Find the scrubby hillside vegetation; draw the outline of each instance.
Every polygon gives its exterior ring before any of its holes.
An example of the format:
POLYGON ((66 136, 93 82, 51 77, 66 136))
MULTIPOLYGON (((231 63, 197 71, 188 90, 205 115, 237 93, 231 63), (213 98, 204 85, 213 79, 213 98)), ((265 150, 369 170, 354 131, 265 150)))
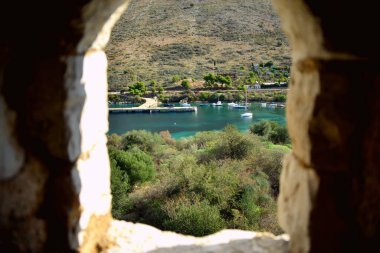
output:
POLYGON ((251 127, 250 133, 242 133, 232 126, 228 126, 221 132, 201 132, 192 137, 179 140, 172 139, 169 132, 153 133, 142 130, 128 132, 122 136, 116 135, 110 135, 108 144, 112 173, 111 179, 113 199, 112 213, 115 218, 149 224, 164 230, 169 230, 197 236, 208 235, 224 228, 230 228, 260 231, 269 231, 277 234, 281 233, 276 217, 276 198, 279 192, 278 180, 283 156, 290 151, 289 137, 285 128, 274 122, 265 121, 251 127))
POLYGON ((280 28, 280 22, 272 8, 270 0, 210 0, 206 1, 198 0, 187 1, 183 0, 132 0, 129 7, 114 28, 106 51, 109 61, 109 83, 111 89, 119 89, 138 81, 148 82, 153 79, 164 86, 170 83, 172 77, 191 78, 198 80, 211 71, 223 73, 238 73, 242 70, 251 68, 253 64, 265 63, 271 61, 277 66, 290 66, 289 48, 285 37, 280 28))

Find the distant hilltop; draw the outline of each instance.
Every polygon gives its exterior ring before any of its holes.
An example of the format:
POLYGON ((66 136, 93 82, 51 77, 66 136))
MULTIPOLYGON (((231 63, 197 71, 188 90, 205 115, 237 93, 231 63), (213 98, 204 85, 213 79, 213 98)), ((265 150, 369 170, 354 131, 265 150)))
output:
POLYGON ((272 8, 270 0, 257 0, 253 1, 239 0, 214 0, 204 1, 196 0, 192 1, 182 0, 132 0, 129 7, 116 25, 112 33, 110 42, 106 49, 109 65, 108 73, 110 89, 122 88, 133 82, 155 80, 164 86, 175 76, 200 80, 209 72, 218 71, 234 73, 255 64, 271 61, 278 66, 290 65, 290 50, 285 37, 281 30, 279 19, 272 8))

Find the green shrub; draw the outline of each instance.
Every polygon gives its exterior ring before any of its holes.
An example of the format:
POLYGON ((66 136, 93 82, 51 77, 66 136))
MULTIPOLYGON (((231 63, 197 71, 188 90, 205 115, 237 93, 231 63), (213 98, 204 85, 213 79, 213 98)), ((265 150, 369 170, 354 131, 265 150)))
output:
POLYGON ((204 132, 199 132, 191 139, 191 143, 196 145, 198 149, 202 149, 204 148, 211 147, 218 139, 219 133, 215 131, 202 131, 204 132))
POLYGON ((139 209, 139 219, 133 220, 134 222, 138 222, 142 223, 149 224, 156 227, 160 229, 165 229, 164 225, 164 221, 168 220, 168 216, 164 209, 164 202, 165 201, 152 198, 149 198, 144 200, 143 204, 139 209))
POLYGON ((111 134, 113 135, 108 135, 107 137, 108 143, 107 141, 107 146, 110 147, 118 149, 122 149, 122 138, 121 136, 116 134, 111 134))
POLYGON ((209 97, 210 97, 210 93, 208 92, 200 92, 199 96, 199 100, 202 101, 208 101, 209 97))
POLYGON ((289 151, 283 148, 276 147, 269 149, 263 149, 259 152, 257 154, 254 160, 252 166, 258 170, 264 172, 268 176, 273 196, 277 197, 279 193, 279 180, 280 174, 282 167, 282 160, 285 154, 287 154, 289 151))
POLYGON ((156 94, 158 86, 157 88, 157 82, 155 80, 151 80, 150 83, 151 88, 151 92, 154 94, 156 94))
POLYGON ((112 204, 112 214, 114 218, 119 219, 123 219, 123 217, 129 208, 130 208, 128 198, 128 193, 130 189, 129 180, 127 173, 123 171, 118 167, 117 162, 113 159, 111 159, 111 182, 112 204))
MULTIPOLYGON (((237 87, 238 90, 245 91, 247 90, 246 86, 243 84, 239 85, 237 87)), ((242 100, 241 98, 240 100, 242 100)))
POLYGON ((204 173, 197 162, 197 159, 189 152, 185 152, 187 153, 181 153, 169 160, 168 163, 169 171, 174 174, 175 174, 177 178, 178 184, 181 184, 181 187, 185 187, 188 188, 189 182, 191 182, 194 178, 199 176, 204 173))
POLYGON ((159 94, 158 96, 158 100, 161 102, 166 103, 169 101, 169 97, 162 94, 159 94))
POLYGON ((174 75, 171 80, 172 83, 176 83, 180 81, 181 80, 180 76, 176 75, 174 75))
POLYGON ((285 102, 286 100, 286 95, 282 94, 276 94, 274 97, 274 101, 279 102, 285 102))
POLYGON ((222 86, 223 87, 231 87, 232 80, 231 79, 229 76, 225 76, 227 77, 221 75, 217 75, 216 78, 216 82, 220 83, 222 86))
POLYGON ((160 95, 163 94, 164 90, 163 86, 159 85, 157 89, 158 89, 158 92, 160 95))
POLYGON ((125 151, 134 147, 137 147, 145 152, 154 153, 154 152, 158 145, 160 145, 164 144, 164 142, 162 138, 161 138, 159 134, 150 132, 145 130, 134 130, 127 132, 123 137, 122 142, 122 146, 125 151))
POLYGON ((219 211, 217 207, 211 205, 206 201, 202 201, 197 198, 190 200, 183 198, 177 199, 179 200, 169 201, 166 205, 165 210, 168 216, 168 219, 164 221, 164 228, 168 230, 174 231, 179 233, 192 235, 197 236, 203 236, 211 234, 217 232, 225 227, 225 223, 221 216, 219 211))
POLYGON ((254 134, 261 136, 266 136, 272 128, 273 127, 275 126, 275 122, 271 121, 266 121, 266 120, 264 121, 260 121, 260 122, 255 124, 251 126, 250 127, 250 131, 253 135, 254 134))
POLYGON ((213 205, 217 205, 221 209, 229 209, 229 203, 237 193, 239 189, 240 178, 238 176, 242 170, 244 165, 236 161, 229 161, 218 162, 214 161, 203 166, 198 166, 199 169, 202 169, 201 173, 197 173, 193 179, 189 184, 189 190, 206 199, 213 205))
POLYGON ((147 154, 136 147, 135 147, 127 151, 114 150, 110 150, 110 157, 116 161, 117 166, 121 171, 125 172, 130 180, 131 185, 138 183, 142 183, 150 180, 154 178, 155 174, 155 169, 152 157, 147 154))
POLYGON ((255 124, 250 127, 250 132, 257 135, 262 136, 268 140, 276 144, 286 144, 290 143, 290 140, 286 126, 282 126, 278 123, 273 121, 262 121, 260 122, 255 124))
POLYGON ((210 88, 215 86, 216 85, 217 77, 212 73, 208 73, 210 74, 205 75, 203 79, 204 79, 205 83, 204 85, 206 88, 210 88))
POLYGON ((181 82, 181 86, 185 89, 187 90, 190 89, 191 86, 189 81, 188 80, 184 80, 181 82))
POLYGON ((243 190, 242 196, 240 200, 240 206, 244 214, 252 224, 258 223, 260 216, 262 213, 262 208, 265 202, 270 201, 270 196, 268 195, 269 191, 269 187, 268 176, 261 172, 256 172, 251 176, 254 180, 254 184, 246 185, 243 190))
POLYGON ((288 133, 287 128, 283 126, 279 126, 274 129, 268 134, 268 140, 276 144, 285 144, 290 143, 290 139, 288 133))
POLYGON ((134 95, 142 96, 146 93, 147 89, 146 85, 142 82, 138 82, 134 84, 128 86, 129 88, 129 92, 134 95))
POLYGON ((249 151, 252 146, 252 144, 249 139, 245 138, 245 136, 241 133, 238 130, 235 126, 231 125, 227 125, 224 129, 220 137, 219 141, 216 145, 212 152, 216 159, 241 159, 245 158, 249 151))
POLYGON ((193 155, 188 155, 180 154, 172 158, 172 159, 169 163, 170 171, 175 175, 177 188, 182 189, 183 194, 189 195, 190 194, 195 194, 201 198, 209 201, 212 205, 216 205, 220 208, 227 208, 229 200, 237 193, 239 185, 239 179, 238 175, 242 168, 242 164, 234 161, 220 162, 213 161, 213 162, 205 164, 199 164, 193 155))
POLYGON ((108 96, 108 101, 112 103, 117 103, 122 101, 123 100, 121 96, 120 95, 116 95, 113 94, 109 95, 108 96))

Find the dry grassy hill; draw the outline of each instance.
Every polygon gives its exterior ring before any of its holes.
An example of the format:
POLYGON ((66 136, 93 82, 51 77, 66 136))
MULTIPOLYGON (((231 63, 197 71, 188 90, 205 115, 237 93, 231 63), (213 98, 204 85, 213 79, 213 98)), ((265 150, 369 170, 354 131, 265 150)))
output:
POLYGON ((277 65, 290 65, 290 52, 288 44, 280 28, 279 19, 271 7, 271 0, 132 0, 130 6, 116 25, 112 33, 110 42, 106 49, 109 62, 109 80, 110 88, 120 88, 136 81, 144 81, 155 80, 165 85, 175 75, 197 79, 201 79, 203 75, 211 71, 215 61, 218 71, 226 72, 247 69, 254 63, 272 61, 277 65))

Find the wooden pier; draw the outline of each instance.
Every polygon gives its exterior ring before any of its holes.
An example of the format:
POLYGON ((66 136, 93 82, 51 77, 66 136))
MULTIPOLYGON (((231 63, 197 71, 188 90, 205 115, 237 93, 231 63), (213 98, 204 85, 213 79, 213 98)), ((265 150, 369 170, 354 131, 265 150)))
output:
POLYGON ((197 107, 193 106, 194 107, 160 107, 144 108, 140 107, 124 108, 109 108, 109 113, 160 113, 179 112, 197 112, 197 107))

